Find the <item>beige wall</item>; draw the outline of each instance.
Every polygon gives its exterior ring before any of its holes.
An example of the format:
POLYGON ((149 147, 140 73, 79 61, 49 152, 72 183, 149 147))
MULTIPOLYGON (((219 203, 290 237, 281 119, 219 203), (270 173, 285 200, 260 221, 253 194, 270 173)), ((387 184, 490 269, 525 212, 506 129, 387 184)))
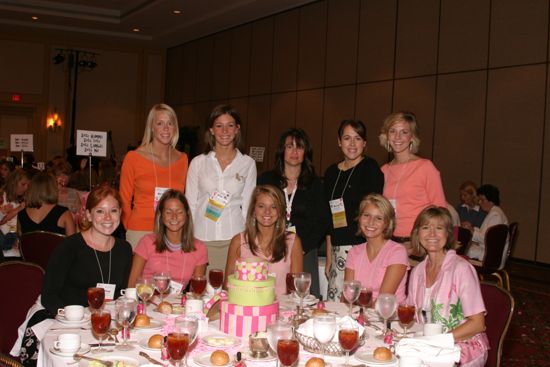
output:
MULTIPOLYGON (((38 160, 44 161, 58 154, 64 155, 69 142, 69 114, 70 98, 69 94, 67 64, 54 65, 51 59, 57 53, 55 48, 71 48, 100 54, 97 58, 98 66, 95 70, 79 73, 78 85, 76 121, 76 129, 103 131, 112 131, 114 147, 118 158, 122 157, 129 143, 135 145, 142 137, 147 112, 153 104, 163 101, 164 91, 164 51, 136 45, 115 44, 110 41, 79 39, 73 35, 69 40, 64 37, 45 37, 38 34, 20 36, 13 34, 0 36, 0 47, 3 51, 0 60, 0 110, 4 116, 18 110, 34 112, 32 122, 28 123, 23 132, 34 134, 35 146, 35 155, 38 160), (65 124, 63 131, 51 132, 46 130, 45 123, 46 115, 51 112, 56 108, 65 124), (21 93, 22 99, 20 103, 12 103, 10 98, 13 93, 21 93)), ((0 127, 0 131, 15 131, 9 127, 0 127)), ((18 123, 13 118, 9 123, 18 123)))
POLYGON ((368 152, 382 164, 388 156, 378 145, 376 136, 384 117, 392 111, 406 109, 416 112, 421 125, 421 154, 432 159, 441 171, 448 200, 454 204, 457 200, 457 187, 463 180, 470 179, 480 183, 493 183, 501 189, 502 205, 510 220, 520 222, 520 236, 514 257, 550 263, 550 207, 550 128, 548 120, 548 0, 329 0, 314 3, 169 49, 167 55, 166 95, 168 103, 174 104, 184 124, 202 126, 211 107, 221 102, 233 102, 242 112, 247 146, 266 146, 267 162, 259 165, 260 171, 272 166, 275 145, 280 132, 290 126, 303 127, 311 136, 314 144, 316 168, 321 172, 341 157, 336 144, 336 129, 341 119, 353 117, 362 119, 368 126, 368 152))

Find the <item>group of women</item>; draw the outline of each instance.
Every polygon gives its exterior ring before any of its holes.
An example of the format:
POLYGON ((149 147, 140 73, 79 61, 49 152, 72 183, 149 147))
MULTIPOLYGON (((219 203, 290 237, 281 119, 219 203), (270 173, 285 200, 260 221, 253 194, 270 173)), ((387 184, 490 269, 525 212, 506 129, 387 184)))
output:
MULTIPOLYGON (((184 288, 193 275, 204 275, 207 268, 225 268, 226 275, 232 273, 236 258, 254 256, 267 259, 271 273, 277 274, 276 294, 285 293, 285 273, 305 271, 318 275, 317 251, 325 238, 327 245, 328 298, 338 300, 344 279, 359 279, 364 286, 371 287, 375 298, 380 293, 395 293, 399 301, 405 301, 406 274, 409 267, 408 255, 425 251, 429 256, 412 271, 408 299, 420 308, 425 309, 446 325, 457 341, 476 351, 465 354, 472 366, 485 357, 483 306, 475 271, 449 247, 453 242, 451 221, 447 209, 439 173, 431 162, 416 155, 420 143, 416 118, 412 113, 394 113, 384 120, 379 142, 393 155, 393 160, 380 169, 376 161, 365 155, 367 141, 365 124, 356 120, 344 120, 339 127, 337 141, 345 158, 327 169, 324 182, 314 173, 312 143, 302 129, 289 129, 282 135, 277 148, 275 168, 257 178, 255 161, 238 151, 241 138, 241 118, 231 105, 216 106, 210 115, 207 133, 208 152, 194 158, 189 165, 186 154, 177 151, 178 125, 175 112, 168 105, 160 104, 153 107, 149 114, 141 146, 126 156, 122 168, 120 193, 105 187, 93 189, 86 204, 87 228, 67 239, 54 253, 47 270, 39 311, 28 321, 27 328, 54 314, 58 308, 68 304, 86 304, 85 290, 96 285, 111 285, 111 298, 117 298, 121 289, 134 285, 137 278, 161 270, 170 272, 173 280, 184 288), (121 220, 125 223, 128 243, 111 236, 121 220)), ((318 280, 313 284, 312 293, 319 295, 318 280)), ((29 350, 22 353, 32 359, 29 350)))

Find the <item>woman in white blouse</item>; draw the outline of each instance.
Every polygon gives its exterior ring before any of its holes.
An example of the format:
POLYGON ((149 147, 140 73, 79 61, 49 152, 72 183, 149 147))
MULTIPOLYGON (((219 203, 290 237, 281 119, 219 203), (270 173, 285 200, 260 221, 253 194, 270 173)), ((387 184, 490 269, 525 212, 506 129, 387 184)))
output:
POLYGON ((252 192, 256 184, 256 178, 257 174, 255 162, 252 158, 241 153, 238 148, 241 140, 241 121, 240 116, 236 109, 230 105, 223 104, 215 107, 212 111, 208 120, 209 128, 206 134, 207 151, 192 160, 189 167, 186 186, 186 196, 189 203, 194 221, 195 237, 202 241, 207 245, 209 257, 209 268, 225 269, 228 248, 233 236, 243 231, 245 227, 245 219, 252 192))

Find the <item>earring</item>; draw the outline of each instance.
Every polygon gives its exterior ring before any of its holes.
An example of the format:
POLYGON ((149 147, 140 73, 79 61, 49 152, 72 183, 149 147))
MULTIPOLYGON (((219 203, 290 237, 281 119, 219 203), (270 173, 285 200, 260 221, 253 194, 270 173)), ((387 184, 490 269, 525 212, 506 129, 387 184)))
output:
POLYGON ((255 226, 256 226, 256 219, 254 216, 252 219, 252 225, 255 226))
POLYGON ((386 146, 387 151, 390 152, 392 151, 392 149, 390 145, 389 141, 387 141, 386 146))
POLYGON ((412 153, 413 147, 413 143, 411 142, 409 146, 409 149, 412 153))

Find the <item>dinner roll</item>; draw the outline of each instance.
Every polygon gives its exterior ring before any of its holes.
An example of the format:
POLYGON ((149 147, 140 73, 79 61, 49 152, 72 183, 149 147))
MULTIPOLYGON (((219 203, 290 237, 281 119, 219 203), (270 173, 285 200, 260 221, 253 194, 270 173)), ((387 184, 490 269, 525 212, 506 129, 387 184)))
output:
POLYGON ((173 305, 168 302, 164 301, 158 305, 158 311, 164 314, 171 314, 173 309, 173 305))
POLYGON ((138 327, 142 327, 149 326, 150 324, 150 319, 147 315, 143 314, 139 314, 141 315, 137 315, 135 321, 135 326, 138 327))
POLYGON ((324 367, 325 365, 325 361, 321 358, 316 357, 312 357, 306 362, 305 367, 324 367))
POLYGON ((379 347, 374 350, 373 355, 374 359, 381 361, 387 361, 391 360, 393 356, 391 351, 388 348, 384 347, 379 347))
POLYGON ((225 351, 221 350, 217 350, 212 353, 210 357, 210 361, 213 365, 220 366, 224 365, 229 363, 229 356, 225 351))
POLYGON ((151 336, 148 341, 148 347, 150 348, 161 349, 164 342, 164 338, 162 335, 158 334, 155 334, 151 336))
POLYGON ((325 309, 313 309, 312 311, 312 315, 314 316, 327 314, 330 312, 325 309))

